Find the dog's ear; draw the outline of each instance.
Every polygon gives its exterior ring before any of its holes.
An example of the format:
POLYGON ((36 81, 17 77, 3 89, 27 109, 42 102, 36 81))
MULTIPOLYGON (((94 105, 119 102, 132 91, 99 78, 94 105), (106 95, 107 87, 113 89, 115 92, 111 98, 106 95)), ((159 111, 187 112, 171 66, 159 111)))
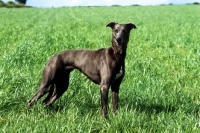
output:
POLYGON ((113 27, 117 24, 119 23, 115 22, 110 22, 110 23, 105 26, 107 27, 111 27, 113 30, 113 27))
POLYGON ((132 30, 133 28, 135 29, 138 28, 134 25, 136 24, 129 23, 126 24, 127 29, 132 30))

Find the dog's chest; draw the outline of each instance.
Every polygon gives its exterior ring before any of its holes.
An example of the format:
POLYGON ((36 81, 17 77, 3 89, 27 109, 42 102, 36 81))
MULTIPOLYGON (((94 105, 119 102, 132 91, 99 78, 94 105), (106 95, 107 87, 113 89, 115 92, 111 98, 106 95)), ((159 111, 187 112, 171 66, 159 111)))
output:
POLYGON ((122 76, 123 72, 123 70, 122 65, 119 72, 119 73, 116 74, 115 80, 122 76))

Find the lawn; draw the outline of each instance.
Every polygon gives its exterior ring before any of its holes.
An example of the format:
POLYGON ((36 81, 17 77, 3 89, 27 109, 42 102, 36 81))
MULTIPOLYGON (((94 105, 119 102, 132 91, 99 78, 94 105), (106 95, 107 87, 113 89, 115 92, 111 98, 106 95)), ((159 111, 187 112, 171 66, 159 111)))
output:
POLYGON ((60 8, 32 8, 14 9, 0 8, 0 112, 0 133, 12 133, 16 132, 31 133, 46 132, 51 133, 87 132, 132 133, 136 132, 151 133, 157 132, 174 133, 200 133, 200 127, 200 28, 200 9, 199 5, 191 5, 177 6, 144 6, 116 7, 82 7, 60 8), (78 71, 72 72, 68 91, 58 100, 54 104, 51 108, 43 106, 41 99, 29 111, 26 107, 27 102, 36 91, 40 83, 42 75, 42 71, 48 59, 58 52, 68 49, 96 49, 104 47, 109 47, 111 44, 111 28, 106 28, 106 24, 112 21, 121 23, 132 22, 139 28, 131 31, 126 60, 126 75, 121 85, 120 94, 119 110, 117 115, 114 115, 111 110, 111 92, 109 95, 109 118, 104 120, 101 116, 99 86, 91 82, 82 74, 78 71))

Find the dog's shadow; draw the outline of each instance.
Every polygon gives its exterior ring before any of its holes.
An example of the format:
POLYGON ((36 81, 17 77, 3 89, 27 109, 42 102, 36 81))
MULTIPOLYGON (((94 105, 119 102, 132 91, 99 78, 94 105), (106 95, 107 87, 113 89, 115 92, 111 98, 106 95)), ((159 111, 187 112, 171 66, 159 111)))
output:
POLYGON ((150 115, 152 114, 167 113, 172 113, 176 112, 181 109, 182 111, 183 109, 186 114, 194 114, 198 116, 200 111, 199 105, 193 104, 194 105, 189 108, 188 107, 182 108, 182 106, 180 105, 176 105, 176 106, 169 103, 164 105, 160 103, 161 104, 154 103, 144 99, 139 100, 137 99, 134 100, 128 104, 127 103, 127 99, 121 99, 121 100, 120 104, 121 108, 126 108, 127 113, 128 112, 132 112, 130 111, 136 110, 137 112, 141 112, 141 113, 143 112, 150 115), (138 102, 133 102, 133 101, 137 101, 138 102))
POLYGON ((149 100, 143 97, 139 97, 141 98, 135 98, 131 99, 129 103, 127 103, 127 98, 125 98, 121 99, 119 105, 120 103, 121 108, 124 109, 122 108, 126 109, 127 112, 130 112, 134 110, 138 112, 145 112, 147 114, 153 114, 153 113, 155 114, 163 112, 167 113, 168 112, 174 112, 178 109, 172 105, 168 104, 164 105, 160 103, 154 103, 150 101, 152 100, 149 100))

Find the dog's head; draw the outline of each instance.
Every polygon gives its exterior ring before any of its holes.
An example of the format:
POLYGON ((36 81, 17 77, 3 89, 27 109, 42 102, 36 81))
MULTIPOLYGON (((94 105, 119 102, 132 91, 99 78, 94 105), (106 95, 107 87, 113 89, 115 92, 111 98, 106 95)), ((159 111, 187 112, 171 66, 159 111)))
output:
POLYGON ((129 40, 129 35, 131 30, 137 28, 134 24, 130 23, 124 24, 119 24, 116 22, 111 22, 105 27, 109 27, 112 28, 112 43, 114 43, 118 46, 120 46, 127 45, 127 44, 129 40))

